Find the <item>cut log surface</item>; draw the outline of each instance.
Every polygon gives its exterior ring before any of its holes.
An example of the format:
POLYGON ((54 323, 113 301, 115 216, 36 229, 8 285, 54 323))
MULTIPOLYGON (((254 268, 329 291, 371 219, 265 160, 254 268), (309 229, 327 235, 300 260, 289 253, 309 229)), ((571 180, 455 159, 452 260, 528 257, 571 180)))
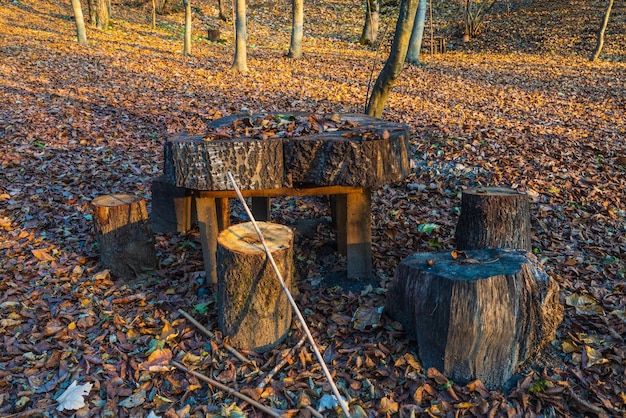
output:
MULTIPOLYGON (((227 228, 219 234, 217 255, 218 265, 218 325, 224 336, 228 336, 232 345, 238 348, 262 352, 273 348, 285 338, 290 328, 292 316, 292 308, 269 261, 257 235, 251 223, 243 223, 227 228)), ((293 231, 285 226, 263 222, 257 222, 287 287, 291 289, 293 281, 293 231)))
POLYGON ((520 249, 532 251, 530 220, 530 203, 528 195, 520 193, 513 189, 492 187, 486 188, 474 188, 463 191, 462 196, 461 214, 456 229, 456 240, 457 248, 462 250, 469 249, 498 248, 520 249))
POLYGON ((227 176, 228 170, 232 173, 236 180, 239 187, 243 189, 256 189, 260 190, 278 188, 283 185, 283 149, 280 141, 263 141, 245 138, 206 141, 200 136, 179 135, 167 141, 165 147, 165 174, 173 184, 179 187, 183 187, 195 190, 232 190, 233 188, 227 176))
POLYGON ((525 251, 497 249, 485 249, 465 252, 455 259, 451 253, 418 253, 401 262, 396 277, 389 290, 387 309, 391 316, 403 324, 408 335, 417 341, 417 350, 424 367, 435 367, 456 382, 467 382, 473 379, 480 379, 489 387, 501 389, 514 373, 518 365, 552 339, 562 318, 562 307, 559 302, 558 286, 541 270, 535 256, 525 251))
POLYGON ((115 277, 130 279, 139 276, 156 268, 156 255, 155 242, 149 223, 145 201, 137 196, 121 194, 113 194, 96 197, 91 203, 97 239, 99 246, 101 261, 104 268, 108 268, 115 277))

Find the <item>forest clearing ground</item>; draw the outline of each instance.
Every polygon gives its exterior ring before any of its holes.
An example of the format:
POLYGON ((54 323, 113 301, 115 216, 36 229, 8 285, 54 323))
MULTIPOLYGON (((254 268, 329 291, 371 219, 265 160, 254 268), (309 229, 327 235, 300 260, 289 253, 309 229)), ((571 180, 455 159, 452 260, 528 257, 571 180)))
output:
MULTIPOLYGON (((395 411, 437 414, 463 410, 519 414, 622 415, 626 409, 625 381, 626 277, 626 9, 617 5, 610 23, 602 62, 588 63, 602 11, 601 1, 518 1, 513 11, 490 17, 484 35, 466 45, 454 38, 455 26, 436 26, 452 43, 449 54, 423 56, 425 66, 404 68, 383 117, 410 125, 416 170, 405 182, 373 191, 374 266, 382 288, 351 292, 334 286, 344 260, 329 249, 334 239, 324 199, 287 199, 273 202, 276 220, 298 225, 298 219, 319 218, 324 221, 301 234, 296 256, 302 289, 299 297, 315 334, 342 383, 372 416, 385 416, 395 411), (375 330, 362 331, 351 326, 356 309, 376 308, 384 304, 384 288, 399 261, 415 251, 451 250, 462 188, 477 185, 514 186, 532 196, 533 248, 547 271, 559 280, 566 305, 565 320, 544 359, 524 365, 518 387, 508 394, 455 384, 456 400, 415 364, 408 339, 385 318, 375 330)), ((227 394, 202 387, 195 379, 178 372, 150 374, 142 368, 154 343, 182 358, 187 352, 199 356, 198 369, 240 388, 255 388, 257 375, 221 353, 183 321, 176 309, 186 309, 211 329, 215 329, 215 303, 210 294, 198 294, 202 264, 197 233, 156 236, 161 267, 155 279, 145 284, 114 281, 101 272, 88 205, 98 194, 135 193, 150 200, 150 180, 162 172, 162 145, 167 136, 184 130, 200 134, 210 120, 247 108, 253 111, 363 112, 370 75, 377 75, 387 55, 388 39, 378 51, 357 44, 363 17, 362 5, 342 0, 315 3, 305 18, 304 59, 296 61, 284 57, 289 45, 289 2, 250 2, 249 74, 243 77, 229 72, 233 51, 231 25, 218 22, 215 3, 198 0, 191 57, 182 56, 182 14, 160 16, 156 31, 149 29, 147 9, 114 5, 112 29, 104 33, 88 29, 89 48, 77 46, 69 2, 25 1, 0 3, 0 337, 0 416, 49 408, 73 379, 95 383, 90 396, 90 412, 129 416, 153 410, 164 414, 175 399, 174 408, 206 412, 208 405, 233 405, 227 394), (203 39, 205 23, 221 27, 225 42, 216 44, 203 39), (142 391, 147 399, 136 405, 119 403, 142 391)), ((302 387, 323 379, 306 350, 260 395, 262 403, 286 409, 297 406, 295 395, 305 394, 316 404, 320 394, 302 387)), ((283 346, 255 359, 264 371, 272 368, 283 350, 299 338, 296 332, 283 346)))

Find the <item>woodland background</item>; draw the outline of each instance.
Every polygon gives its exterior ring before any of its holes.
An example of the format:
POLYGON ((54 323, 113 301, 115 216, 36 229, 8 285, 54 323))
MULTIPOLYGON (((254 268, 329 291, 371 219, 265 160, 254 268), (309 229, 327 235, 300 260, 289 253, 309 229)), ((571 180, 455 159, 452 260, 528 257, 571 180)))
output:
MULTIPOLYGON (((329 211, 324 199, 275 199, 273 221, 297 226, 298 301, 340 387, 367 416, 623 416, 626 412, 626 255, 626 116, 626 8, 615 4, 600 62, 588 62, 606 3, 580 0, 509 1, 511 8, 496 8, 487 18, 482 35, 464 44, 457 10, 444 1, 433 1, 436 33, 449 39, 448 53, 422 56, 423 66, 406 66, 387 104, 383 117, 410 125, 415 172, 404 182, 373 191, 373 247, 377 282, 367 287, 341 279, 345 261, 335 251, 329 211), (386 288, 400 260, 417 251, 448 251, 454 248, 454 231, 463 187, 495 185, 524 189, 532 198, 533 247, 545 270, 559 281, 566 310, 556 340, 537 357, 519 367, 519 378, 508 391, 487 391, 477 381, 462 386, 422 369, 405 334, 384 315, 375 328, 359 329, 353 320, 354 312, 384 306, 386 288)), ((182 309, 216 332, 214 290, 200 285, 203 268, 198 233, 157 235, 159 269, 154 276, 131 282, 110 277, 100 266, 88 202, 100 194, 131 193, 150 199, 150 180, 162 173, 162 146, 168 135, 184 131, 201 134, 210 120, 240 111, 363 112, 370 79, 383 67, 398 7, 385 3, 380 45, 358 45, 365 10, 362 3, 340 0, 305 3, 304 58, 289 60, 290 4, 284 0, 250 0, 248 15, 248 75, 230 73, 233 53, 232 26, 218 20, 215 2, 194 1, 192 56, 182 55, 182 10, 159 16, 156 30, 150 29, 149 4, 113 1, 111 26, 105 32, 88 27, 89 47, 78 46, 70 2, 0 1, 0 346, 0 416, 206 416, 260 416, 254 409, 180 371, 149 372, 148 357, 155 352, 168 355, 272 407, 307 416, 307 402, 317 409, 329 391, 308 347, 289 352, 302 335, 296 328, 285 343, 265 355, 249 354, 256 364, 243 364, 224 350, 220 337, 211 341, 176 310, 182 309), (82 410, 58 412, 56 399, 74 381, 93 384, 82 410), (285 354, 290 360, 262 390, 254 388, 285 354), (222 42, 206 41, 206 25, 222 29, 222 42)), ((232 222, 246 220, 236 207, 232 222)))

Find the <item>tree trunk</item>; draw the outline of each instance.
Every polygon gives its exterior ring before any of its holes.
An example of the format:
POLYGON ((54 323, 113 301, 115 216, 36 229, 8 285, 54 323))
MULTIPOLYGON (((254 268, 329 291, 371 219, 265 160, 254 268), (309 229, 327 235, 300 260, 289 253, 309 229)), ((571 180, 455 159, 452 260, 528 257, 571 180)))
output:
POLYGON ((417 351, 424 368, 435 367, 451 379, 462 384, 480 378, 488 388, 501 389, 512 376, 518 365, 552 339, 562 318, 563 309, 559 301, 558 285, 541 270, 535 256, 527 252, 499 249, 466 251, 461 257, 450 253, 418 253, 401 262, 395 280, 389 288, 387 308, 392 317, 403 324, 408 335, 417 340, 417 351))
POLYGON ((366 0, 366 10, 365 21, 363 29, 362 34, 358 42, 363 45, 373 45, 377 38, 379 30, 380 20, 380 0, 366 0))
POLYGON ((97 29, 103 30, 107 30, 109 27, 110 19, 109 10, 109 6, 106 0, 95 0, 95 25, 97 29))
POLYGON ((416 16, 410 39, 407 53, 406 62, 412 64, 420 64, 419 57, 420 55, 425 25, 425 21, 427 5, 427 0, 419 0, 416 16))
POLYGON ((248 73, 246 45, 247 30, 246 25, 246 0, 235 0, 235 54, 234 61, 231 68, 234 71, 241 73, 248 73))
POLYGON ((461 213, 456 230, 456 239, 457 249, 507 248, 512 249, 532 250, 530 226, 530 204, 528 196, 512 189, 490 187, 492 188, 476 188, 463 191, 462 198, 461 213))
POLYGON ((380 118, 382 115, 386 101, 394 85, 397 78, 401 73, 405 60, 414 21, 419 0, 402 0, 394 38, 391 49, 390 55, 380 73, 371 93, 368 103, 366 111, 368 115, 380 118))
POLYGON ((225 22, 229 21, 225 11, 224 4, 224 0, 218 0, 219 19, 220 19, 225 22))
POLYGON ((152 4, 151 23, 151 27, 153 30, 156 29, 156 0, 152 0, 152 4))
POLYGON ((91 202, 96 233, 103 267, 110 269, 112 275, 122 278, 135 278, 156 268, 156 254, 154 238, 149 224, 145 201, 137 196, 118 194, 99 196, 91 202))
POLYGON ((604 36, 607 25, 609 20, 612 7, 614 2, 613 0, 609 0, 604 15, 602 23, 598 31, 597 38, 597 42, 596 47, 590 59, 591 61, 595 61, 598 59, 604 44, 604 36))
POLYGON ((75 18, 75 22, 77 31, 77 42, 81 45, 88 45, 86 35, 86 31, 84 19, 81 5, 80 0, 71 0, 71 2, 75 18))
POLYGON ((292 0, 292 29, 290 47, 288 57, 298 59, 302 57, 303 22, 303 0, 292 0))
MULTIPOLYGON (((231 344, 237 348, 262 352, 271 349, 283 340, 289 331, 292 315, 292 308, 268 259, 251 222, 233 226, 221 232, 218 237, 218 325, 224 336, 228 337, 231 344)), ((291 229, 281 225, 259 222, 258 225, 287 287, 291 289, 293 282, 293 233, 291 229)))
POLYGON ((182 0, 185 7, 185 23, 184 46, 184 52, 183 50, 184 55, 191 55, 191 46, 192 16, 191 5, 190 0, 182 0))

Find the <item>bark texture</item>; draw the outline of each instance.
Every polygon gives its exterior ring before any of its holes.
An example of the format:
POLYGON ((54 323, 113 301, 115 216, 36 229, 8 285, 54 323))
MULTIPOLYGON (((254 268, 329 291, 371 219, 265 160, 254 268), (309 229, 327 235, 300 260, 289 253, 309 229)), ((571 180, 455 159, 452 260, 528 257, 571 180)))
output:
POLYGON ((416 254, 402 261, 389 291, 387 308, 391 316, 403 324, 408 335, 416 339, 418 354, 424 367, 436 367, 452 380, 462 383, 480 378, 489 388, 503 388, 515 372, 518 365, 552 339, 562 318, 562 307, 559 301, 558 286, 541 270, 535 256, 525 251, 497 249, 466 251, 463 257, 453 258, 451 253, 426 253, 416 254))
POLYGON ((103 267, 110 269, 111 274, 119 278, 131 279, 139 276, 156 268, 156 252, 154 238, 149 224, 145 201, 137 196, 118 194, 98 196, 91 203, 97 240, 99 245, 101 259, 103 267))
POLYGON ((235 52, 234 61, 231 68, 234 71, 241 73, 248 73, 246 44, 247 32, 246 0, 234 0, 235 14, 235 52))
POLYGON ((288 57, 298 59, 302 57, 303 21, 304 23, 304 9, 303 0, 292 0, 292 29, 289 53, 288 52, 288 57))
POLYGON ((608 0, 607 7, 604 14, 603 19, 598 31, 597 38, 596 46, 592 55, 590 59, 591 61, 595 61, 598 59, 603 47, 604 43, 604 37, 606 29, 610 16, 614 0, 608 0))
POLYGON ((264 141, 245 138, 224 140, 204 141, 200 136, 177 136, 167 141, 165 148, 165 174, 175 186, 198 190, 232 190, 232 186, 227 176, 227 172, 231 171, 241 189, 271 189, 281 187, 283 182, 283 150, 281 141, 268 140, 264 141))
MULTIPOLYGON (((231 344, 237 348, 261 352, 269 350, 281 342, 289 332, 292 316, 292 308, 269 261, 257 235, 251 223, 244 223, 229 227, 218 235, 218 325, 224 336, 228 337, 231 344)), ((261 231, 288 289, 291 289, 293 281, 293 233, 290 228, 281 225, 258 222, 261 231)))
POLYGON ((359 43, 363 45, 373 45, 376 41, 378 35, 380 23, 380 0, 366 0, 366 11, 364 27, 360 38, 359 43))
POLYGON ((184 52, 183 50, 184 55, 191 55, 192 21, 192 16, 191 5, 190 0, 183 0, 185 8, 185 20, 184 43, 184 52))
POLYGON ((462 198, 461 213, 456 230, 456 239, 457 249, 507 248, 512 249, 532 250, 530 221, 530 203, 528 195, 519 193, 513 189, 489 187, 490 188, 474 188, 463 191, 462 198))
POLYGON ((88 44, 86 35, 86 31, 83 13, 82 12, 82 8, 80 0, 71 0, 75 21, 77 32, 77 42, 81 45, 86 45, 88 44))

